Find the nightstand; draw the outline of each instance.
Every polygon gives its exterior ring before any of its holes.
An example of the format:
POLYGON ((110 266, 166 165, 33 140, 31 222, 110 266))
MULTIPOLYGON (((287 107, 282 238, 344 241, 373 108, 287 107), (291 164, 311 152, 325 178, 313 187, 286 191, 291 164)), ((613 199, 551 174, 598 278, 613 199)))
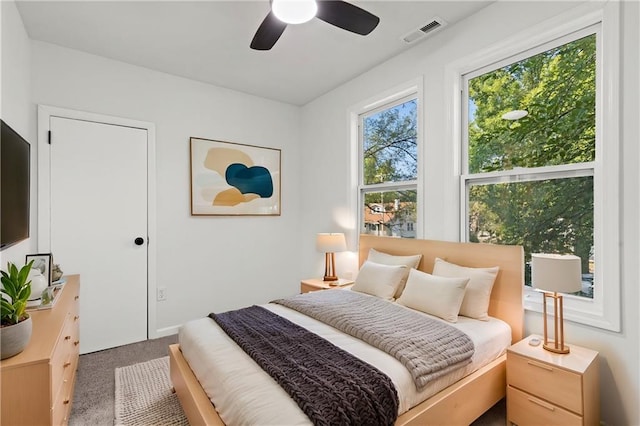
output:
POLYGON ((310 279, 306 279, 301 281, 300 292, 305 293, 313 291, 326 290, 337 289, 341 289, 354 283, 354 280, 341 279, 332 282, 324 281, 320 278, 312 278, 310 279))
POLYGON ((519 426, 534 425, 598 425, 600 420, 600 412, 598 352, 570 344, 570 354, 556 354, 543 349, 541 342, 538 346, 530 346, 529 341, 534 337, 543 340, 538 336, 530 336, 508 348, 507 353, 507 425, 514 424, 519 426))

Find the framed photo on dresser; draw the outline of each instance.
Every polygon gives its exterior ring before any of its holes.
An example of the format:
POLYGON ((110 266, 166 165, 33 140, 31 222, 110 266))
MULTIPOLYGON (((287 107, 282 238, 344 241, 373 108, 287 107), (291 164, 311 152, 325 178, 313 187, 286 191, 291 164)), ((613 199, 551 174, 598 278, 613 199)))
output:
POLYGON ((52 253, 42 253, 40 254, 27 254, 26 256, 25 263, 29 263, 32 259, 34 262, 31 269, 36 269, 40 271, 43 276, 47 279, 47 285, 50 286, 52 282, 52 253))

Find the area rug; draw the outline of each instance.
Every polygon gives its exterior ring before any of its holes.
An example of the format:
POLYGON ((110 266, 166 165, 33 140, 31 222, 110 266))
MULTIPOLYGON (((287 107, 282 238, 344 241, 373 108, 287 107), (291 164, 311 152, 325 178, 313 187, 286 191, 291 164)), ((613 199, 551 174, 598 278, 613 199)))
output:
POLYGON ((188 422, 180 405, 177 395, 172 390, 169 373, 169 357, 163 357, 149 361, 115 369, 115 426, 146 426, 150 425, 181 426, 188 426, 188 422))

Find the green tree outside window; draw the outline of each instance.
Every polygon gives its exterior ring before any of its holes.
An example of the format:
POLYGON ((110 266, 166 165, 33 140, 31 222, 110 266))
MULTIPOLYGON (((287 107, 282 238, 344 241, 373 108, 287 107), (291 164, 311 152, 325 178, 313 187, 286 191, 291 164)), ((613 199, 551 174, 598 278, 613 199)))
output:
MULTIPOLYGON (((592 34, 468 80, 468 174, 474 174, 523 169, 522 174, 536 174, 536 168, 594 162, 596 157, 596 35, 592 34), (512 110, 525 110, 529 114, 517 120, 504 120, 502 115, 512 110)), ((472 178, 468 182, 468 220, 470 241, 524 245, 527 262, 533 252, 573 253, 582 259, 583 281, 591 278, 594 266, 593 252, 594 206, 593 176, 568 176, 563 178, 518 180, 502 183, 474 183, 472 178)), ((583 285, 582 296, 593 297, 592 288, 583 285)))
POLYGON ((418 174, 417 141, 417 99, 414 98, 370 114, 365 114, 362 118, 362 199, 364 204, 362 208, 362 232, 371 234, 415 238, 415 230, 414 225, 417 219, 417 194, 415 182, 418 174), (390 190, 385 184, 399 184, 390 190))

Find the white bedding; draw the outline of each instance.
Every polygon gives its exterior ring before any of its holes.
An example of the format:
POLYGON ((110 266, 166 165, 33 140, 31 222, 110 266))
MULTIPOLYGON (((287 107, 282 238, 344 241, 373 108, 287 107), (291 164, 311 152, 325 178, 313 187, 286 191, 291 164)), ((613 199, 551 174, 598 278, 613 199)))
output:
MULTIPOLYGON (((287 425, 310 424, 309 420, 297 405, 275 381, 266 373, 208 317, 186 323, 180 330, 179 341, 182 353, 224 422, 229 425, 287 425)), ((441 390, 502 355, 511 342, 511 328, 503 321, 493 318, 488 321, 480 321, 459 316, 458 322, 452 325, 466 333, 475 344, 475 351, 470 364, 427 385, 421 392, 417 391, 408 370, 395 358, 359 340, 298 312, 276 304, 268 304, 264 307, 317 334, 357 357, 374 366, 391 378, 397 390, 399 399, 399 415, 441 390)))

